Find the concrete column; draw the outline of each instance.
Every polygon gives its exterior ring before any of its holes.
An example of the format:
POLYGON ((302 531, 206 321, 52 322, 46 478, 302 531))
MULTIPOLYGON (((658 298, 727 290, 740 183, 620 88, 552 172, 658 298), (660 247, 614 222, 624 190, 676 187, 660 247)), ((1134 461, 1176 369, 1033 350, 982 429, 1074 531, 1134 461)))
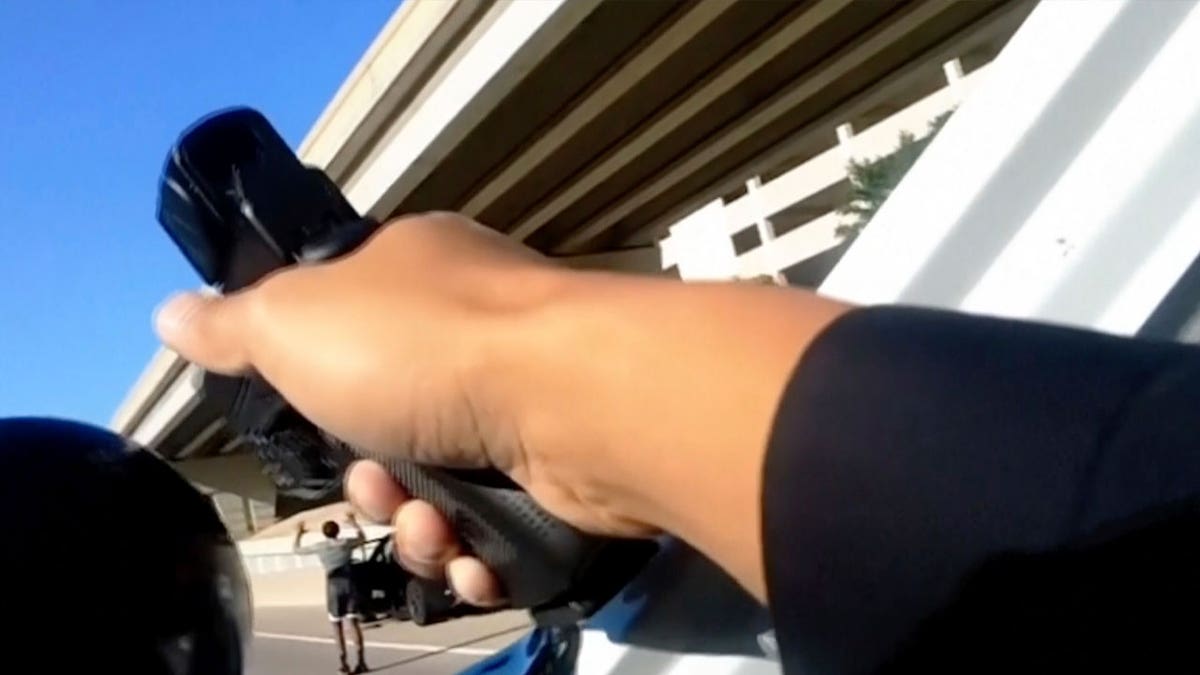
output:
POLYGON ((250 499, 244 496, 242 496, 240 500, 244 516, 247 531, 252 534, 258 530, 253 507, 250 499))

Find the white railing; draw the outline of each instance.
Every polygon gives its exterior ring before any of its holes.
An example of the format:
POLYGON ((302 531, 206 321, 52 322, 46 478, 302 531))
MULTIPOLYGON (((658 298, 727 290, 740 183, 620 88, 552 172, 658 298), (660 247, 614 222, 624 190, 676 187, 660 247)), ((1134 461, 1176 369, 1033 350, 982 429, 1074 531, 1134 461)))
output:
POLYGON ((722 279, 772 276, 779 280, 782 270, 834 248, 842 241, 836 231, 844 218, 833 209, 777 237, 770 217, 787 208, 804 202, 847 181, 849 163, 887 155, 895 150, 901 133, 909 133, 919 138, 927 133, 929 121, 957 106, 985 75, 988 67, 984 65, 964 76, 960 62, 955 58, 942 66, 948 85, 858 133, 848 123, 837 127, 838 144, 766 183, 756 176, 746 183, 746 194, 727 203, 718 198, 670 226, 668 236, 659 242, 663 270, 675 267, 683 279, 722 279), (761 244, 741 254, 734 248, 733 237, 752 227, 757 228, 761 244))
MULTIPOLYGON (((239 550, 247 570, 250 574, 265 574, 302 569, 315 569, 321 566, 319 558, 311 554, 296 554, 291 551, 292 537, 280 538, 275 539, 239 542, 239 550)), ((352 552, 353 560, 364 561, 376 545, 380 537, 388 533, 387 528, 371 528, 367 533, 367 541, 352 552)))
MULTIPOLYGON (((237 542, 238 548, 248 571, 253 574, 280 572, 301 569, 320 568, 319 559, 314 555, 298 555, 292 552, 294 533, 283 536, 260 539, 249 539, 237 542)), ((363 526, 366 543, 354 550, 353 557, 357 560, 363 560, 375 546, 377 541, 391 533, 390 527, 381 525, 368 524, 363 526)), ((320 539, 320 533, 310 534, 301 543, 307 545, 320 539)), ((343 528, 348 532, 350 528, 343 528)))

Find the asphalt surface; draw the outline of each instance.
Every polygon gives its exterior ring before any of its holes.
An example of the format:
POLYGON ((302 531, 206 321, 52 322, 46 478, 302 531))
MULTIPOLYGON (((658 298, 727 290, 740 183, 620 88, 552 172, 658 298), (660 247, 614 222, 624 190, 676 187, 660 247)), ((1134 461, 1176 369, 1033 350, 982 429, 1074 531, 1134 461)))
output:
MULTIPOLYGON (((465 618, 432 627, 421 628, 411 624, 386 623, 365 628, 366 659, 373 672, 400 673, 407 675, 441 675, 459 672, 520 638, 530 625, 525 614, 509 612, 487 616, 465 618)), ((322 606, 258 607, 255 616, 255 632, 246 675, 329 674, 338 672, 337 651, 331 629, 322 606)), ((351 667, 354 663, 355 648, 348 644, 351 667)))

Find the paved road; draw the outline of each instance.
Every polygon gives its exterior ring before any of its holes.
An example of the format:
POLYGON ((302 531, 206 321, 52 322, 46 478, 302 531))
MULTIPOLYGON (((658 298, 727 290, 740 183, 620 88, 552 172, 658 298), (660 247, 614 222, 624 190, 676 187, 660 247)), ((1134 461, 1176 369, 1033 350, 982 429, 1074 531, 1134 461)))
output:
MULTIPOLYGON (((329 644, 312 644, 257 638, 254 643, 249 665, 246 671, 247 675, 300 675, 337 673, 337 664, 334 647, 329 644)), ((443 675, 459 672, 483 657, 448 654, 436 655, 400 650, 369 648, 366 660, 374 672, 393 672, 408 675, 443 675)))
MULTIPOLYGON (((489 616, 465 618, 437 626, 422 628, 409 624, 389 623, 368 628, 364 631, 367 661, 374 671, 412 675, 443 675, 457 672, 518 639, 528 627, 528 618, 522 613, 503 613, 489 616)), ((302 675, 336 673, 336 649, 323 607, 317 606, 257 608, 255 618, 255 635, 246 675, 302 675)), ((351 661, 355 651, 350 647, 351 661)))

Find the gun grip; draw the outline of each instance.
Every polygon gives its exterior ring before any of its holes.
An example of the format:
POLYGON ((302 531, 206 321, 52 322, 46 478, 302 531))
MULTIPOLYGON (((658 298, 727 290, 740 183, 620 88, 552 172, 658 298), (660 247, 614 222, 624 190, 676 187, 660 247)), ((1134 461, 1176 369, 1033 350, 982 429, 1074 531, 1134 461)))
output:
POLYGON ((470 553, 481 559, 500 579, 512 605, 518 608, 535 607, 549 603, 573 586, 577 573, 585 570, 601 546, 608 542, 585 534, 547 513, 503 474, 494 470, 447 470, 394 460, 383 460, 383 464, 412 495, 429 502, 447 518, 470 553))
POLYGON ((485 563, 498 577, 513 609, 556 610, 567 607, 574 610, 542 623, 568 623, 584 618, 615 593, 658 548, 652 541, 616 540, 588 535, 543 510, 527 493, 502 473, 493 469, 443 469, 362 452, 325 434, 288 406, 269 384, 258 378, 231 378, 209 374, 204 386, 211 391, 227 388, 218 395, 232 403, 226 419, 245 434, 266 468, 284 467, 274 479, 287 481, 291 489, 306 489, 310 495, 329 495, 338 488, 342 469, 356 457, 379 461, 413 497, 428 501, 448 519, 467 551, 485 563))
POLYGON ((429 502, 448 519, 469 553, 477 557, 496 574, 504 588, 511 608, 531 608, 540 625, 572 624, 588 616, 617 592, 658 549, 652 541, 611 539, 586 534, 543 510, 530 496, 504 474, 492 469, 465 470, 443 469, 400 460, 375 458, 415 497, 429 502))

